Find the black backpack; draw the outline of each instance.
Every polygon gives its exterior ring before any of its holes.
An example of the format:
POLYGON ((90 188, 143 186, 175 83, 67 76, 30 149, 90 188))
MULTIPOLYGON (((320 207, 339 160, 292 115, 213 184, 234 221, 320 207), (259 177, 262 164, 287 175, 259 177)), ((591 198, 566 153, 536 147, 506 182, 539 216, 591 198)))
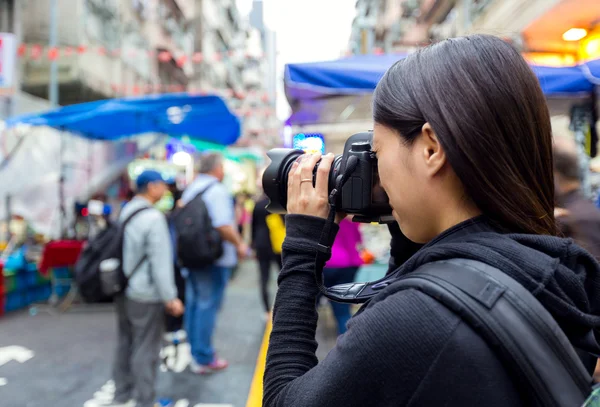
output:
MULTIPOLYGON (((416 270, 401 277, 390 275, 376 282, 343 284, 330 287, 323 287, 322 268, 316 268, 316 280, 322 293, 333 301, 349 303, 363 303, 374 297, 385 287, 387 296, 406 289, 415 289, 431 297, 456 314, 485 340, 514 378, 522 393, 530 396, 527 405, 550 407, 600 407, 600 389, 594 382, 573 346, 553 317, 535 297, 518 282, 500 270, 482 262, 468 259, 451 259, 424 264, 416 270)), ((320 250, 316 260, 317 265, 321 264, 326 250, 320 250)))
POLYGON ((598 400, 593 381, 569 340, 550 314, 532 294, 515 280, 498 269, 478 261, 463 259, 454 259, 426 264, 390 285, 389 289, 396 291, 407 289, 416 289, 435 299, 458 315, 492 347, 515 378, 523 393, 530 395, 529 405, 542 406, 597 406, 598 400))
POLYGON ((181 267, 192 269, 200 269, 211 265, 223 255, 223 242, 220 233, 213 227, 211 218, 205 203, 202 197, 205 192, 214 185, 214 183, 209 185, 184 206, 175 212, 172 217, 176 235, 177 254, 178 262, 181 267))
POLYGON ((151 207, 144 207, 136 210, 122 222, 112 223, 86 244, 77 261, 74 268, 74 277, 81 297, 87 302, 101 302, 110 300, 113 296, 122 292, 126 289, 128 281, 146 259, 146 255, 139 261, 129 277, 126 276, 122 268, 124 234, 126 226, 131 219, 141 212, 151 207), (115 267, 108 273, 101 273, 100 266, 103 261, 112 262, 115 267), (112 281, 110 285, 105 284, 108 280, 112 281))

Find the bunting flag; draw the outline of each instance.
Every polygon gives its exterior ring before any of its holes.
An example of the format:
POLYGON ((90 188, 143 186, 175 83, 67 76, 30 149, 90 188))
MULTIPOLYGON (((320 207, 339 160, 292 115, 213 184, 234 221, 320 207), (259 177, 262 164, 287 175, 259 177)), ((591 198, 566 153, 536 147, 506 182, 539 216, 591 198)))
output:
MULTIPOLYGON (((86 55, 90 53, 107 57, 135 59, 140 58, 155 58, 162 63, 174 63, 182 69, 186 64, 198 64, 216 62, 231 58, 260 59, 264 58, 263 54, 253 54, 240 51, 230 50, 219 53, 205 54, 201 52, 197 52, 187 55, 183 53, 176 53, 164 50, 162 51, 131 49, 108 49, 102 46, 89 46, 85 45, 71 46, 50 47, 40 44, 21 43, 17 50, 17 55, 20 59, 37 61, 44 60, 52 61, 86 55)), ((253 117, 275 117, 275 109, 269 105, 273 102, 267 92, 254 90, 246 92, 234 90, 229 88, 224 89, 202 88, 177 84, 128 84, 110 83, 105 81, 88 78, 90 85, 97 89, 115 93, 124 96, 132 96, 155 93, 174 93, 185 92, 198 95, 215 94, 225 98, 232 98, 243 101, 260 102, 266 106, 235 108, 235 113, 240 117, 246 118, 253 117)))
POLYGON ((141 57, 153 58, 158 57, 159 61, 165 63, 173 60, 180 67, 189 62, 195 64, 212 61, 217 62, 227 58, 261 59, 265 57, 263 53, 253 54, 241 51, 232 50, 206 55, 200 52, 195 52, 189 55, 164 50, 159 52, 152 50, 148 50, 130 49, 125 52, 121 49, 117 48, 109 50, 102 46, 92 47, 81 45, 75 47, 71 46, 52 47, 52 48, 39 44, 24 44, 19 45, 17 54, 20 58, 36 60, 45 55, 48 60, 55 60, 64 57, 70 57, 76 55, 82 55, 90 52, 105 56, 119 57, 123 56, 133 59, 141 57))
POLYGON ((274 115, 275 111, 271 104, 272 100, 267 92, 254 90, 246 92, 235 91, 229 88, 217 89, 219 88, 205 88, 191 85, 175 84, 123 84, 108 82, 101 79, 94 79, 89 77, 85 80, 95 89, 108 91, 127 96, 157 93, 177 93, 186 92, 190 94, 199 95, 215 94, 226 99, 232 99, 240 101, 248 101, 249 104, 259 105, 248 108, 254 111, 261 111, 260 115, 267 116, 274 115))

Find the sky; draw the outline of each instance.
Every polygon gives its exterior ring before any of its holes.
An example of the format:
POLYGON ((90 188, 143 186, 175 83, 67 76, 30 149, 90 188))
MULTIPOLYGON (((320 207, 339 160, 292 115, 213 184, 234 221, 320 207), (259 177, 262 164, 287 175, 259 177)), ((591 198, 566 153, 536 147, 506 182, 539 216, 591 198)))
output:
MULTIPOLYGON (((278 117, 283 120, 289 116, 289 108, 283 92, 283 73, 285 64, 290 63, 319 61, 337 59, 346 51, 350 35, 352 21, 355 15, 355 6, 356 0, 263 0, 265 4, 265 21, 267 26, 276 33, 278 56, 277 60, 278 72, 277 85, 278 83, 277 112, 278 117)), ((250 10, 252 0, 237 0, 240 11, 244 14, 250 10)))

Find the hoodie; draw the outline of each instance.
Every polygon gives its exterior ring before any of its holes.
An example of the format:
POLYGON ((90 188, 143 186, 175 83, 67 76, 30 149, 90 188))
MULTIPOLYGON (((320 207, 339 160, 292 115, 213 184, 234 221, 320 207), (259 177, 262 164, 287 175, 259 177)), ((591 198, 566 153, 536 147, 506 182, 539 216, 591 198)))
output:
MULTIPOLYGON (((433 299, 416 290, 406 290, 393 293, 386 289, 372 299, 349 321, 347 333, 338 338, 337 344, 324 360, 319 362, 314 353, 316 349, 315 332, 317 317, 314 298, 318 291, 314 278, 314 261, 319 239, 326 220, 292 214, 287 220, 288 233, 284 245, 284 266, 279 278, 279 290, 274 308, 273 325, 264 380, 264 406, 370 406, 431 405, 463 406, 468 405, 507 406, 531 405, 532 401, 513 379, 491 348, 458 316, 433 299)), ((500 234, 481 216, 454 226, 421 248, 390 274, 401 277, 430 262, 454 258, 465 258, 481 261, 501 270, 519 282, 535 296, 554 317, 575 348, 584 353, 600 354, 596 337, 600 326, 600 267, 591 255, 570 240, 549 236, 500 234)), ((403 253, 392 253, 395 259, 407 258, 403 253)))

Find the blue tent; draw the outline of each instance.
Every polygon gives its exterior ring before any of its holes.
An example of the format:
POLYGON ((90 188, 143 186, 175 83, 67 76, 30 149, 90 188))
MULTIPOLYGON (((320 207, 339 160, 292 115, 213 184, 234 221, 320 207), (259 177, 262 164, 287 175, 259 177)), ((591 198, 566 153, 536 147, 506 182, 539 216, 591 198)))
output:
POLYGON ((371 93, 387 69, 397 61, 404 58, 404 54, 390 54, 388 55, 363 55, 350 57, 332 61, 294 64, 286 65, 284 78, 287 96, 291 100, 306 100, 325 95, 335 95, 371 93))
POLYGON ((594 86, 586 77, 580 66, 566 67, 551 67, 532 65, 532 69, 537 76, 543 91, 547 97, 564 97, 575 96, 583 94, 591 94, 594 86))
MULTIPOLYGON (((399 54, 393 55, 367 55, 355 56, 332 61, 295 64, 287 64, 285 72, 285 84, 287 96, 291 103, 295 101, 306 101, 324 96, 358 94, 371 93, 387 69, 395 62, 406 57, 399 54)), ((560 68, 539 66, 531 66, 540 82, 546 96, 551 97, 575 96, 591 92, 594 86, 585 73, 581 66, 560 68)), ((596 76, 600 79, 600 60, 588 63, 589 69, 597 71, 596 76)))
POLYGON ((581 67, 585 75, 588 80, 596 85, 600 86, 600 59, 596 59, 588 62, 582 65, 581 67))
POLYGON ((46 113, 20 116, 9 119, 6 123, 7 127, 23 124, 38 126, 46 126, 78 134, 87 138, 99 140, 116 140, 130 136, 151 132, 177 136, 188 136, 192 138, 225 145, 234 144, 240 135, 240 123, 237 117, 231 113, 224 101, 219 96, 193 96, 186 93, 178 94, 152 95, 142 97, 104 100, 67 106, 46 113))

